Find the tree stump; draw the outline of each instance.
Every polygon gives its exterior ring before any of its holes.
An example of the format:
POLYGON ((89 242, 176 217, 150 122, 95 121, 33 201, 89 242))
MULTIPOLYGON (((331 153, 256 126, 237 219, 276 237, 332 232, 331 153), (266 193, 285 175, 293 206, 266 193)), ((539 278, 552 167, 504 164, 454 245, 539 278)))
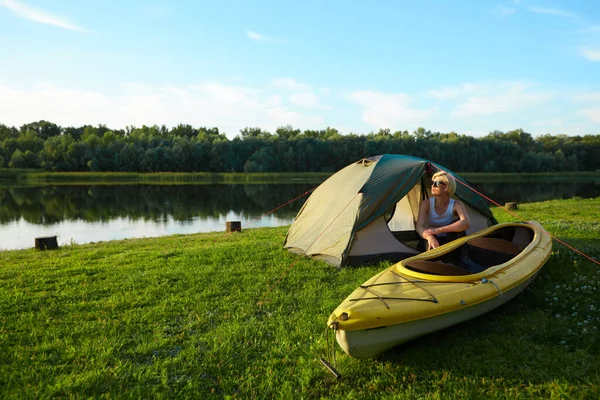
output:
POLYGON ((505 208, 507 208, 509 210, 517 210, 518 208, 518 203, 516 202, 508 202, 506 203, 505 204, 505 208))
POLYGON ((41 237, 35 238, 35 248, 39 250, 47 250, 58 249, 57 238, 57 236, 50 236, 48 237, 41 237))
POLYGON ((241 221, 227 221, 226 224, 226 231, 227 233, 236 232, 241 232, 241 221))

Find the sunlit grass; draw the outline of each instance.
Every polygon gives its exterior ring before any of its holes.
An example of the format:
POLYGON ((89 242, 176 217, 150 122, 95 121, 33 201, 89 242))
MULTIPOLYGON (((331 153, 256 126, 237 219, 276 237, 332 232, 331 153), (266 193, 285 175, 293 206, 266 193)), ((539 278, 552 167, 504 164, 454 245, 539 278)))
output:
MULTIPOLYGON (((552 255, 539 276, 524 293, 492 313, 393 349, 374 360, 355 360, 336 350, 336 366, 343 376, 338 380, 317 361, 332 344, 324 326, 330 313, 355 288, 388 264, 339 270, 292 254, 281 248, 287 228, 246 229, 237 234, 209 233, 65 246, 55 251, 0 251, 0 398, 92 397, 97 398, 333 398, 599 398, 600 377, 598 330, 600 326, 600 267, 557 242, 552 255)), ((600 199, 576 199, 519 205, 518 215, 542 222, 551 234, 598 260, 600 253, 598 214, 600 199)), ((500 221, 512 221, 516 218, 495 207, 494 213, 500 221)))

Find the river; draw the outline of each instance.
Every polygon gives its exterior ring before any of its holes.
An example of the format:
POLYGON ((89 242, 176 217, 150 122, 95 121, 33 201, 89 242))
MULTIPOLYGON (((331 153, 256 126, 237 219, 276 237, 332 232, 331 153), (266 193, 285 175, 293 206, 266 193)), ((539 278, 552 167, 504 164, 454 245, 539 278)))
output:
MULTIPOLYGON (((267 184, 227 185, 223 184, 131 185, 5 185, 0 187, 0 250, 32 248, 36 237, 57 236, 59 245, 76 244, 123 239, 203 232, 225 231, 225 221, 242 221, 242 229, 249 228, 283 226, 291 224, 298 211, 308 196, 308 192, 316 187, 318 183, 295 182, 286 184, 267 184)), ((499 204, 511 201, 523 203, 576 197, 587 198, 600 197, 600 179, 546 179, 525 182, 476 182, 476 189, 499 204)))

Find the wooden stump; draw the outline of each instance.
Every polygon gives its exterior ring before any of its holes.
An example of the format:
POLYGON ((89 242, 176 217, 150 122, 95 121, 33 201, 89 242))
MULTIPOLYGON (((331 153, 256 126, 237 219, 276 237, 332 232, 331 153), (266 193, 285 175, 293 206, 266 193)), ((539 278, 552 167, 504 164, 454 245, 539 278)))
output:
POLYGON ((35 238, 35 248, 39 250, 47 250, 58 249, 57 238, 57 236, 50 236, 48 237, 41 237, 35 238))
POLYGON ((241 221, 227 221, 226 224, 226 231, 227 233, 236 232, 241 232, 241 221))
POLYGON ((518 209, 518 205, 517 202, 508 202, 506 203, 505 204, 505 208, 507 208, 509 210, 516 210, 518 209))

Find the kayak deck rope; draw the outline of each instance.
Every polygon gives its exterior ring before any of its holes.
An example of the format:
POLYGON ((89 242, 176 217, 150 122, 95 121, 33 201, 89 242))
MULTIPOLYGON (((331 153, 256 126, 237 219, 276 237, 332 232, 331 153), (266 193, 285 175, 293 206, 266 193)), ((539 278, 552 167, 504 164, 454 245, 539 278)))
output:
POLYGON ((421 301, 427 301, 435 303, 439 303, 434 294, 421 285, 424 284, 458 284, 456 283, 464 284, 466 283, 475 285, 476 284, 484 284, 491 283, 498 291, 500 296, 504 295, 501 289, 495 282, 486 278, 476 281, 462 282, 436 281, 412 280, 400 274, 390 269, 391 274, 392 273, 405 281, 399 281, 375 283, 370 285, 361 285, 360 288, 372 294, 377 297, 368 297, 349 299, 352 302, 364 300, 381 300, 387 308, 390 309, 389 305, 384 300, 398 300, 421 301), (383 296, 374 291, 372 288, 377 286, 394 285, 404 285, 407 284, 411 284, 424 291, 430 296, 429 298, 409 297, 397 297, 383 296))
POLYGON ((504 294, 501 289, 496 283, 492 281, 487 279, 488 278, 482 278, 481 283, 485 284, 487 283, 491 283, 498 291, 500 296, 504 296, 502 295, 504 294))
MULTIPOLYGON (((501 208, 513 216, 527 223, 525 219, 501 205, 497 202, 478 191, 455 176, 451 174, 455 180, 470 190, 484 198, 495 205, 501 208)), ((597 260, 572 246, 557 238, 551 234, 546 230, 548 234, 552 239, 565 246, 571 250, 586 258, 596 264, 600 266, 600 261, 597 260)), ((430 166, 434 167, 441 171, 446 172, 432 164, 430 166)))
POLYGON ((374 284, 370 285, 362 285, 358 287, 372 294, 377 297, 365 297, 361 298, 349 299, 352 303, 354 301, 369 300, 379 300, 383 302, 387 309, 390 309, 389 305, 384 300, 394 300, 417 301, 424 301, 428 302, 437 303, 438 301, 434 295, 428 290, 407 278, 393 271, 390 271, 391 273, 404 280, 405 281, 399 281, 379 283, 374 284), (373 287, 387 285, 402 285, 405 284, 411 284, 415 286, 425 292, 430 298, 410 297, 396 297, 382 296, 372 289, 373 287))

